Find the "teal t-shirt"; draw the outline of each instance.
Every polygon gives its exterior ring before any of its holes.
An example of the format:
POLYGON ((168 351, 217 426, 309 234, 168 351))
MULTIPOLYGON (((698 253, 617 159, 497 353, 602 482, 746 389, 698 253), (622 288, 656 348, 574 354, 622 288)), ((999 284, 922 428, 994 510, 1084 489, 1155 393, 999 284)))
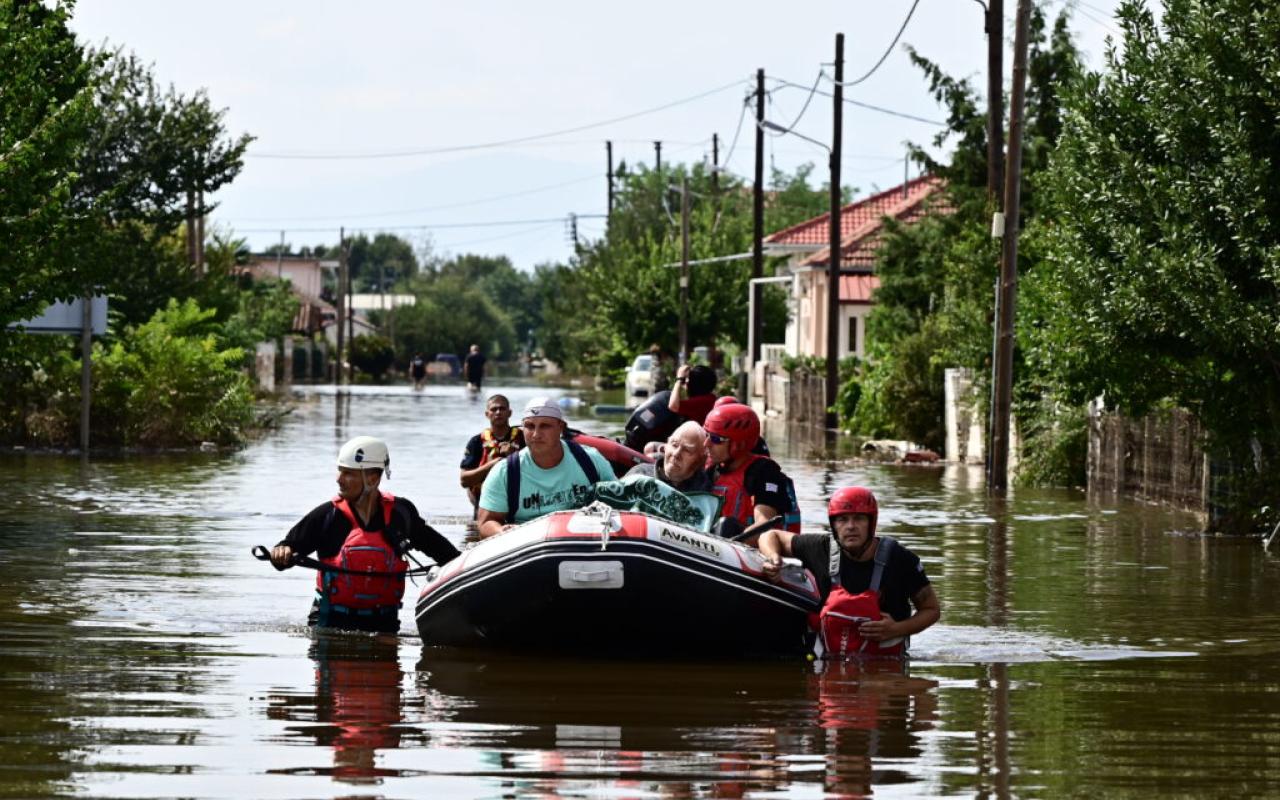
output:
MULTIPOLYGON (((527 447, 519 451, 520 465, 519 507, 513 515, 507 505, 507 464, 505 459, 490 471, 483 484, 479 501, 480 508, 499 513, 506 513, 508 522, 523 523, 550 512, 581 507, 591 498, 591 482, 568 449, 567 444, 561 440, 563 456, 556 468, 542 469, 535 464, 527 447)), ((601 480, 611 480, 614 476, 612 466, 598 451, 588 445, 582 447, 595 465, 601 480)))

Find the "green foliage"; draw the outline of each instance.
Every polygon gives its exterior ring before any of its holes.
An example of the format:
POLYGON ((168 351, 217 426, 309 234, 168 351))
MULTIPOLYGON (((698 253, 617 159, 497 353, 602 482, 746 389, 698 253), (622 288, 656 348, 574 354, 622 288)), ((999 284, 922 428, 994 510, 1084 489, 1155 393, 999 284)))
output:
POLYGON ((1169 0, 1159 25, 1142 3, 1127 2, 1117 11, 1123 38, 1108 53, 1104 72, 1087 76, 1069 92, 1059 148, 1045 186, 1055 214, 1039 232, 1050 255, 1027 288, 1037 321, 1019 332, 1031 342, 1033 363, 1073 404, 1103 394, 1109 405, 1138 416, 1166 399, 1192 411, 1205 425, 1224 458, 1247 464, 1255 438, 1265 456, 1263 469, 1250 478, 1272 502, 1280 447, 1280 332, 1280 133, 1280 74, 1275 67, 1280 45, 1280 6, 1235 0, 1212 4, 1169 0))
MULTIPOLYGON (((890 220, 876 264, 881 283, 868 324, 869 366, 858 379, 862 389, 854 412, 841 423, 864 435, 907 438, 938 450, 942 444, 943 369, 951 366, 972 368, 983 383, 987 380, 992 339, 994 284, 998 272, 999 242, 988 235, 992 205, 987 195, 986 108, 981 96, 968 81, 948 77, 937 65, 912 51, 912 60, 923 70, 934 96, 948 111, 948 126, 934 141, 939 147, 955 141, 949 162, 937 162, 917 148, 914 156, 931 173, 945 179, 945 189, 935 196, 934 212, 906 226, 890 220)), ((1035 9, 1031 19, 1024 157, 1023 220, 1034 220, 1039 205, 1037 175, 1043 171, 1061 128, 1061 88, 1079 75, 1078 58, 1063 15, 1048 32, 1042 11, 1035 9)), ((1040 252, 1033 245, 1020 252, 1020 272, 1028 271, 1040 252)))
MULTIPOLYGON (((620 169, 616 203, 605 237, 581 247, 573 264, 560 270, 543 270, 537 277, 544 302, 540 339, 549 354, 556 351, 565 365, 586 367, 605 374, 619 358, 625 360, 656 343, 663 352, 674 353, 679 348, 680 270, 670 265, 681 261, 680 219, 680 182, 687 181, 690 194, 690 260, 749 252, 752 233, 751 193, 737 181, 722 176, 718 189, 703 166, 674 166, 658 171, 620 169)), ((746 316, 743 312, 751 266, 749 260, 696 266, 690 269, 688 329, 689 347, 726 343, 742 346, 746 341, 746 316)), ((806 219, 822 210, 826 195, 807 186, 808 166, 792 176, 774 172, 774 192, 766 208, 766 227, 772 231, 806 219)), ((763 315, 772 334, 778 336, 786 320, 785 296, 779 292, 766 292, 763 315)))
POLYGON ((258 342, 275 341, 292 331, 292 323, 301 303, 287 282, 270 279, 259 280, 250 280, 248 286, 237 293, 237 308, 227 319, 222 327, 221 339, 224 346, 241 348, 248 354, 258 342))
POLYGON ((1020 485, 1084 487, 1086 483, 1088 440, 1088 416, 1086 406, 1064 405, 1049 395, 1029 399, 1016 404, 1015 413, 1020 425, 1021 445, 1017 480, 1020 485))
POLYGON ((417 290, 417 305, 397 307, 392 312, 398 352, 402 354, 422 353, 430 357, 439 352, 465 354, 472 344, 479 344, 491 357, 495 354, 515 354, 515 336, 510 319, 480 288, 456 275, 433 278, 425 287, 417 290))
POLYGON ((349 358, 351 364, 358 370, 371 378, 374 382, 381 382, 385 380, 387 372, 394 363, 394 352, 391 341, 385 337, 376 335, 359 335, 352 341, 349 358))
MULTIPOLYGON (((350 271, 352 283, 356 292, 378 292, 384 280, 388 291, 418 273, 419 262, 411 244, 398 236, 388 233, 377 233, 371 241, 364 233, 352 238, 349 243, 348 267, 350 271)), ((336 250, 330 256, 337 258, 336 250)))

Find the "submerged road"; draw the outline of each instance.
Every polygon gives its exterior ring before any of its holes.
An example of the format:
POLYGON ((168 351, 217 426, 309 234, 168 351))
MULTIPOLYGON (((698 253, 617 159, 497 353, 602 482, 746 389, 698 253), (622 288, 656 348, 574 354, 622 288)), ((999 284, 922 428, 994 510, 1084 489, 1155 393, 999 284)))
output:
MULTIPOLYGON (((1025 797, 1276 796, 1280 790, 1273 752, 1280 737, 1280 558, 1264 554, 1260 542, 1200 537, 1188 518, 1141 505, 1092 505, 1080 492, 1015 490, 1007 502, 988 501, 977 469, 870 466, 826 456, 819 444, 766 431, 800 492, 806 525, 818 530, 825 496, 840 484, 869 484, 881 498, 881 528, 920 553, 942 601, 943 622, 916 638, 906 673, 786 661, 626 662, 424 650, 413 629, 410 586, 400 636, 313 635, 304 625, 315 573, 299 569, 280 574, 249 556, 252 545, 272 545, 304 513, 333 494, 334 456, 343 440, 366 433, 389 440, 393 468, 388 490, 411 498, 434 526, 461 544, 470 508, 456 480, 464 442, 484 425, 481 402, 450 385, 416 393, 403 388, 307 389, 281 430, 237 454, 163 454, 93 459, 13 452, 0 455, 0 477, 9 497, 0 517, 0 797, 741 797, 896 796, 1025 797)), ((592 419, 571 410, 571 424, 592 432, 617 432, 621 423, 592 419)), ((508 390, 514 406, 542 390, 527 386, 508 390)))

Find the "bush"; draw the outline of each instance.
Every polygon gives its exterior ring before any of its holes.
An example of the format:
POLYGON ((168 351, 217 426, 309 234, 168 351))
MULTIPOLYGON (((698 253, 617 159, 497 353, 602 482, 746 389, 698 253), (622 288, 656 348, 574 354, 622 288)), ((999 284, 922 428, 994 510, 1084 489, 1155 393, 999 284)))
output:
POLYGON ((240 440, 246 426, 252 421, 253 399, 249 379, 239 368, 245 355, 240 348, 220 348, 215 333, 200 334, 216 312, 202 309, 191 299, 181 303, 173 300, 143 325, 129 329, 111 348, 94 347, 93 436, 94 442, 153 447, 193 445, 204 441, 232 443, 240 440))
POLYGON ((360 335, 352 341, 349 359, 351 364, 357 369, 371 377, 375 382, 382 382, 394 362, 394 352, 391 341, 385 337, 377 335, 360 335))

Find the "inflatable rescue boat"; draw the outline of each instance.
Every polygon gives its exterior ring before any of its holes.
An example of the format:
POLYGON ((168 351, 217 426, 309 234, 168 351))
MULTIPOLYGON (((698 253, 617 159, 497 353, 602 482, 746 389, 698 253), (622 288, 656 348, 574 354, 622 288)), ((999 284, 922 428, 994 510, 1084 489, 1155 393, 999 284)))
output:
POLYGON ((807 615, 817 611, 821 602, 814 578, 800 566, 787 567, 776 585, 762 576, 762 556, 753 548, 640 512, 623 511, 598 503, 584 509, 552 513, 480 542, 446 565, 422 591, 416 605, 416 622, 425 646, 452 646, 610 654, 748 656, 799 654, 806 652, 807 615))

